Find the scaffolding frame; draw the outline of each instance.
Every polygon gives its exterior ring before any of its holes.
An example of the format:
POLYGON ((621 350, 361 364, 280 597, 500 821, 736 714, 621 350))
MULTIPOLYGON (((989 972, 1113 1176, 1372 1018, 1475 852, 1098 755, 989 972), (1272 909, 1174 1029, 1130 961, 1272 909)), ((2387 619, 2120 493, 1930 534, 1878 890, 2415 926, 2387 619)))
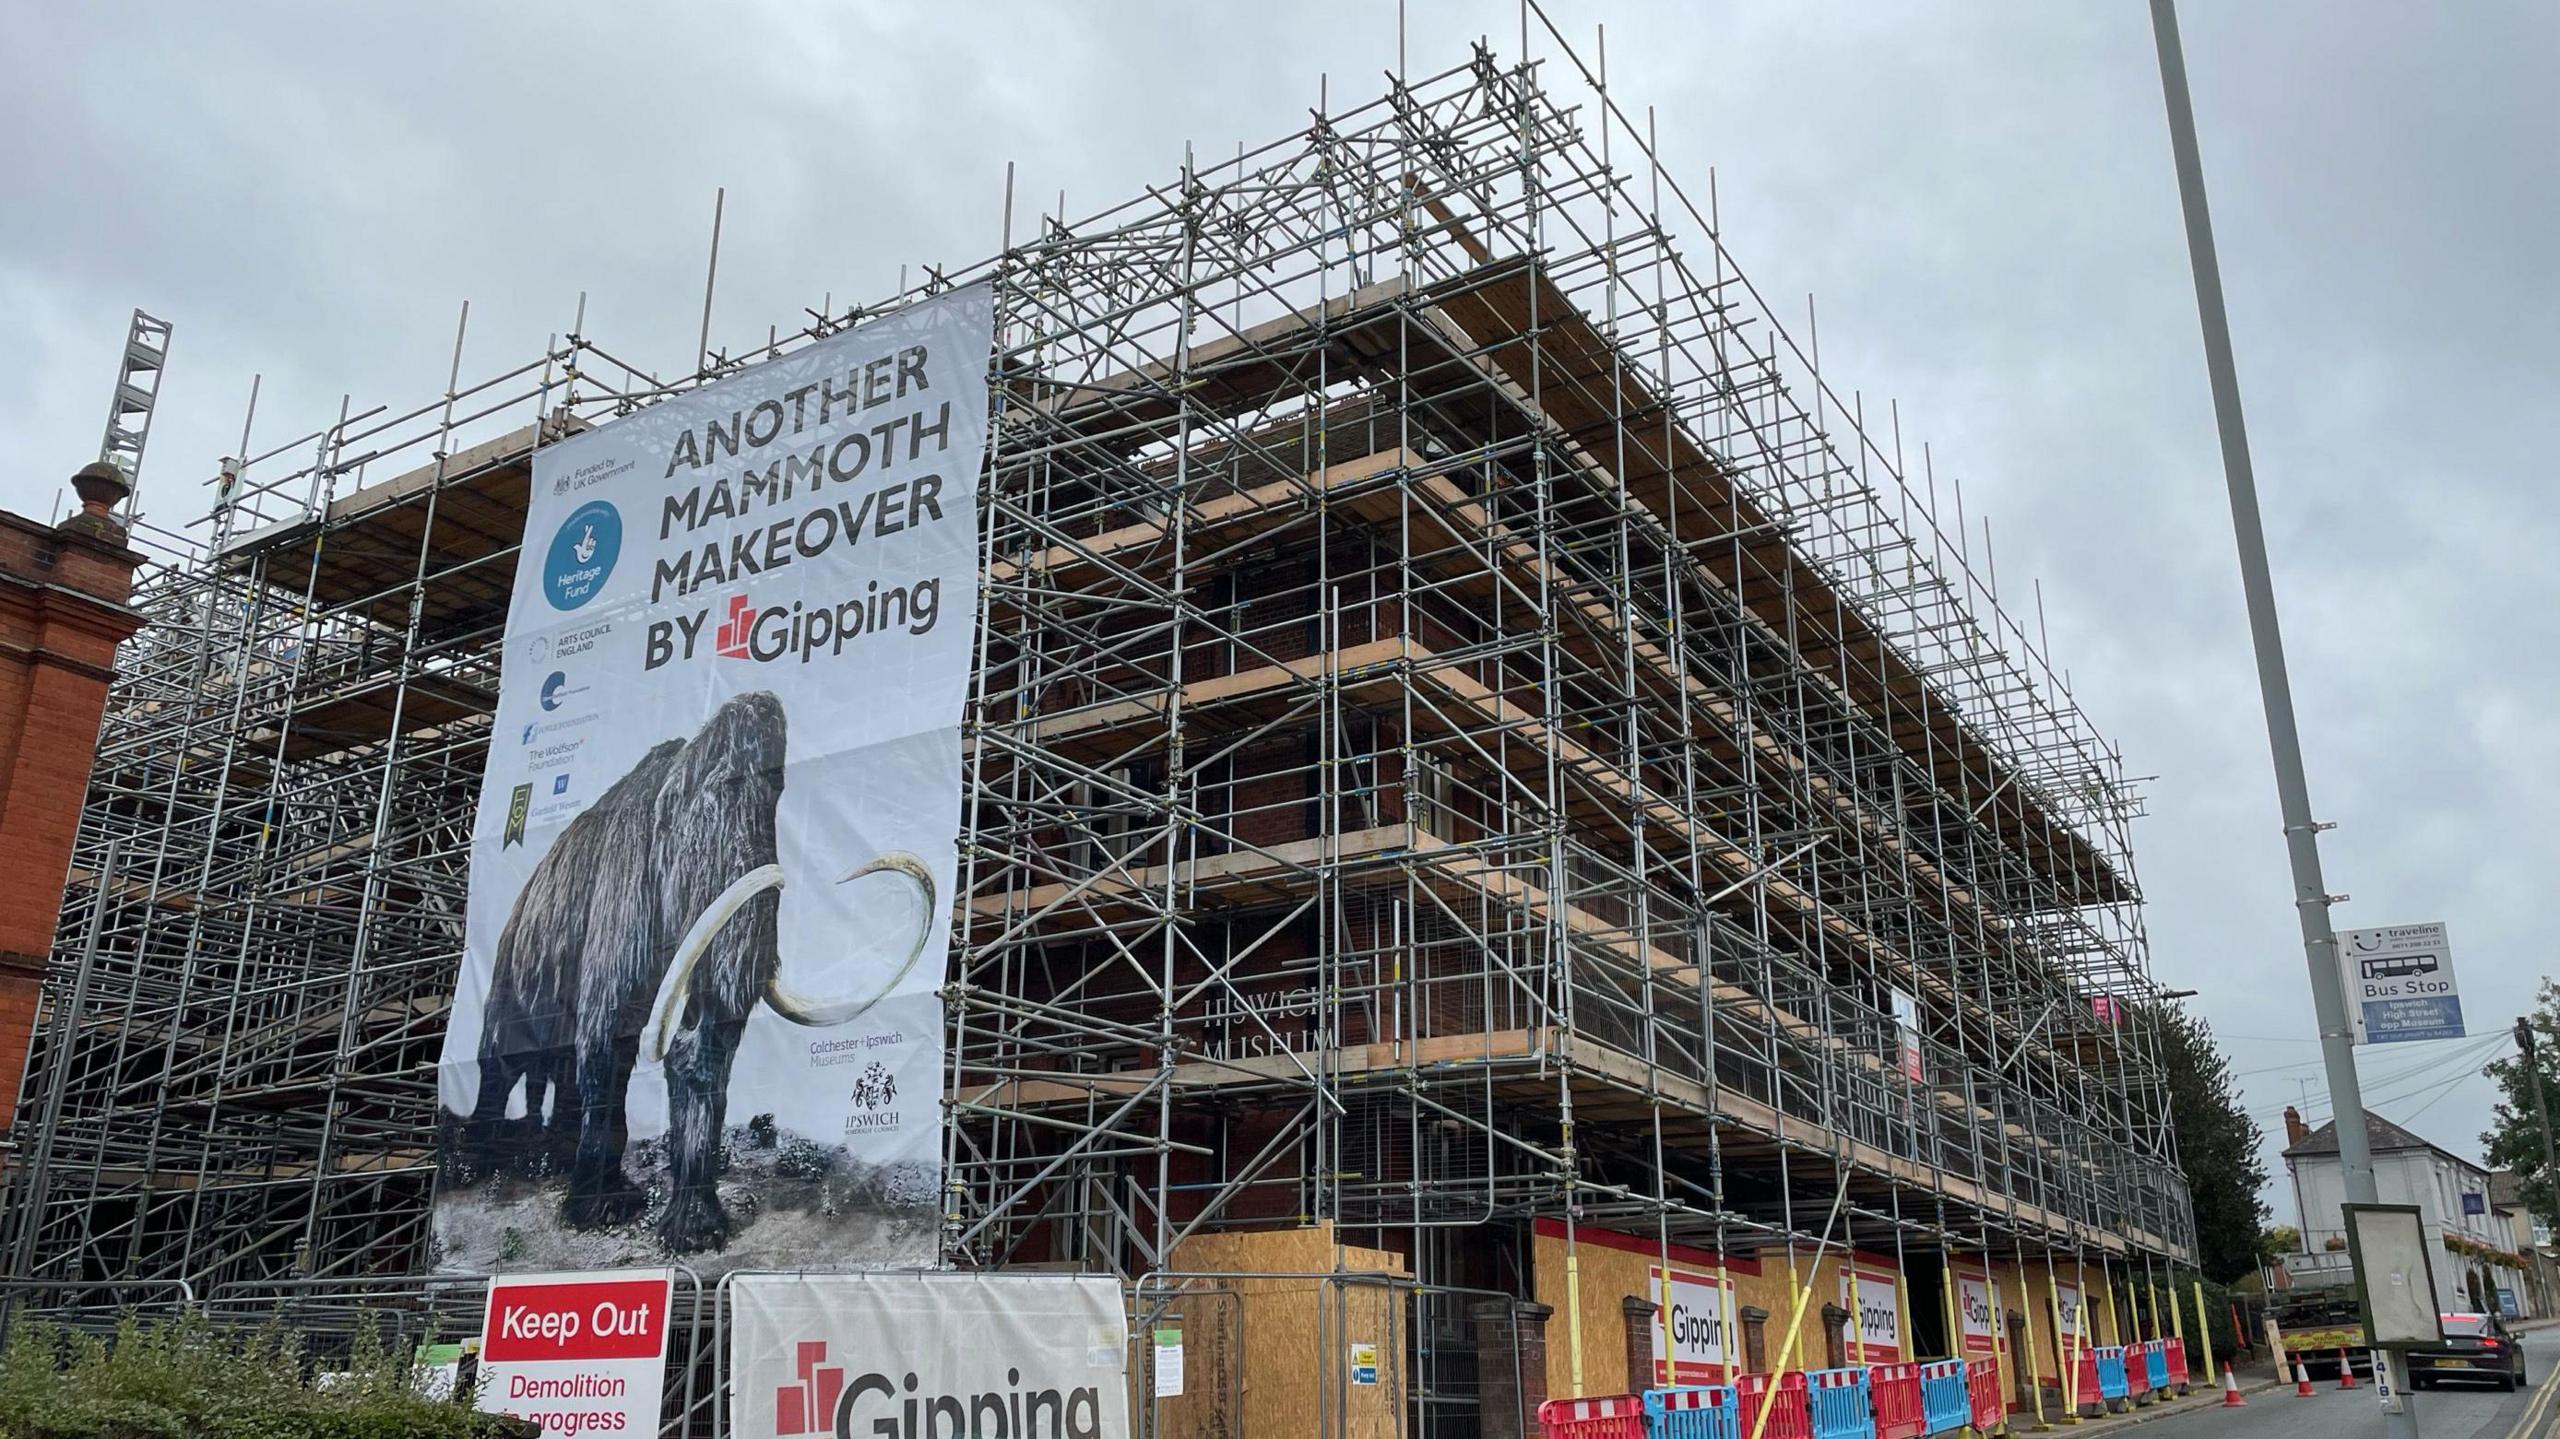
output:
POLYGON ((2027 1252, 2111 1275, 2193 1263, 2194 1229, 2171 1135, 2130 829, 2141 803, 2123 763, 2001 594, 1989 547, 1886 423, 1824 381, 1810 303, 1799 340, 1732 261, 1709 197, 1692 204, 1595 67, 1524 11, 1519 59, 1491 51, 1212 164, 1081 221, 1050 213, 993 257, 665 382, 571 329, 543 354, 465 386, 466 306, 444 395, 409 412, 365 412, 231 464, 199 537, 166 535, 111 697, 24 1094, 40 1130, 10 1174, 14 1274, 67 1281, 164 1277, 213 1284, 416 1274, 429 1264, 436 1058, 460 950, 468 848, 532 452, 551 439, 923 296, 981 281, 995 290, 997 354, 947 1033, 945 1257, 960 1264, 1067 1263, 1130 1277, 1180 1271, 1183 1239, 1217 1229, 1329 1221, 1340 1243, 1395 1250, 1422 1282, 1526 1292, 1528 1220, 1612 1227, 1721 1252, 1814 1247, 1836 1194, 1835 1242, 1915 1254, 2027 1252))

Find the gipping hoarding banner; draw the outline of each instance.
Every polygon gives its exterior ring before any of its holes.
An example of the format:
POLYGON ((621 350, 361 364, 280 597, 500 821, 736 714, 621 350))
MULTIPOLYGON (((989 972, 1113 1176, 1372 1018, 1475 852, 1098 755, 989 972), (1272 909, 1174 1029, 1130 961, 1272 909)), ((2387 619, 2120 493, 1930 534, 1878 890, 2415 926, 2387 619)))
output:
POLYGON ((2083 1328, 2082 1295, 2078 1284, 2051 1279, 2051 1296, 2059 1335, 2064 1339, 2084 1339, 2088 1337, 2083 1328))
POLYGON ((1959 1313, 1964 1347, 1967 1352, 1996 1352, 2003 1322, 1997 1309, 1993 1287, 1990 1278, 1959 1275, 1959 1313))
POLYGON ((1901 1322, 1897 1277, 1891 1269, 1867 1264, 1863 1259, 1840 1272, 1840 1303, 1853 1317, 1855 1329, 1851 1348, 1859 1363, 1897 1362, 1903 1358, 1901 1322))
POLYGON ((1674 1267, 1666 1289, 1664 1269, 1657 1265, 1649 1267, 1649 1297, 1658 1308, 1650 1326, 1656 1383, 1664 1386, 1725 1382, 1727 1355, 1725 1329, 1726 1304, 1719 1274, 1674 1267), (1664 1352, 1667 1331, 1671 1352, 1664 1352))
POLYGON ((539 450, 507 628, 503 674, 471 853, 465 951, 440 1068, 439 1262, 449 1270, 582 1269, 683 1258, 697 1268, 930 1264, 937 1256, 941 1012, 960 816, 960 731, 978 589, 976 495, 987 442, 991 293, 978 286, 937 297, 539 450))
POLYGON ((1001 1439, 1123 1439, 1130 1431, 1127 1361, 1128 1332, 1119 1284, 1106 1276, 943 1274, 742 1275, 731 1280, 731 1434, 739 1439, 967 1435, 1001 1439))

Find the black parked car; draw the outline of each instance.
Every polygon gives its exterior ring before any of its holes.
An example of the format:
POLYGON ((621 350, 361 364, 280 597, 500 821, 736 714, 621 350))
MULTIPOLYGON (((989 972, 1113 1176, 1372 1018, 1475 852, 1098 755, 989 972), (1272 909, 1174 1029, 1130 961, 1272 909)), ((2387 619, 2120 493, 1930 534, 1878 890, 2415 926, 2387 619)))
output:
POLYGON ((2447 1313, 2440 1315, 2445 1336, 2444 1346, 2412 1349, 2407 1358, 2411 1386, 2424 1389, 2443 1379, 2477 1379, 2495 1382, 2509 1392, 2529 1383, 2522 1348, 2498 1315, 2479 1313, 2447 1313))

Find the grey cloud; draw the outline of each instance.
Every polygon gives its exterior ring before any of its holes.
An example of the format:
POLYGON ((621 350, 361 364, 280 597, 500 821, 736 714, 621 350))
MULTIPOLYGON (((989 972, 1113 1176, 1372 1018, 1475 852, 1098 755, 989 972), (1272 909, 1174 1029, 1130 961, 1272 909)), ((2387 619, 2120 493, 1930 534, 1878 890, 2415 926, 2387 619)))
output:
MULTIPOLYGON (((124 312, 138 302, 178 322, 177 351, 147 474, 156 518, 180 520, 235 437, 251 373, 268 376, 259 432, 269 444, 328 419, 341 394, 405 406, 440 390, 456 305, 474 301, 468 372, 534 352, 588 294, 589 333, 651 366, 682 368, 692 344, 713 186, 730 194, 715 343, 745 347, 815 303, 885 294, 903 264, 973 260, 996 247, 1005 162, 1017 163, 1020 229, 1064 191, 1077 214, 1169 177, 1188 142, 1213 155, 1302 126, 1318 95, 1372 97, 1395 62, 1391 6, 837 7, 465 7, 419 13, 281 5, 70 7, 0 0, 0 48, 24 63, 0 98, 0 503, 44 514, 60 478, 93 451, 124 312)), ((1659 114, 1664 152, 1696 196, 1714 165, 1729 242, 1770 296, 1819 294, 1825 372, 1878 416, 1899 396, 1906 443, 1992 522, 2005 598, 2031 611, 2031 576, 2079 695, 2153 786, 2139 854, 2161 978, 2198 989, 2270 1119, 2313 1051, 2146 25, 2139 6, 1559 5, 1578 42, 1608 20, 1613 92, 1659 114)), ((2499 1027, 2547 970, 2548 820, 2560 802, 2552 746, 2558 522, 2547 494, 2560 296, 2549 271, 2560 198, 2548 86, 2560 25, 2548 8, 2189 5, 2187 43, 2304 725, 2343 924, 2443 917, 2454 925, 2475 1033, 2499 1027)), ((1478 33, 1513 54, 1519 17, 1508 4, 1411 4, 1411 66, 1454 65, 1478 33)), ((2479 1080, 2384 1106, 2453 1148, 2470 1148, 2491 1099, 2479 1080)))

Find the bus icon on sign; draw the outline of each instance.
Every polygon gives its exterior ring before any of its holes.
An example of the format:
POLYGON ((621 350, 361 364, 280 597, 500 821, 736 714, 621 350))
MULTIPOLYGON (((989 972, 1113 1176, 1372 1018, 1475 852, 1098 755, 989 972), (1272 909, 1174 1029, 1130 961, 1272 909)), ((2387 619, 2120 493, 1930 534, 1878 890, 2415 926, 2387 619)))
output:
POLYGON ((2431 954, 2401 954, 2359 960, 2361 977, 2369 982, 2432 974, 2440 968, 2438 956, 2431 954))

